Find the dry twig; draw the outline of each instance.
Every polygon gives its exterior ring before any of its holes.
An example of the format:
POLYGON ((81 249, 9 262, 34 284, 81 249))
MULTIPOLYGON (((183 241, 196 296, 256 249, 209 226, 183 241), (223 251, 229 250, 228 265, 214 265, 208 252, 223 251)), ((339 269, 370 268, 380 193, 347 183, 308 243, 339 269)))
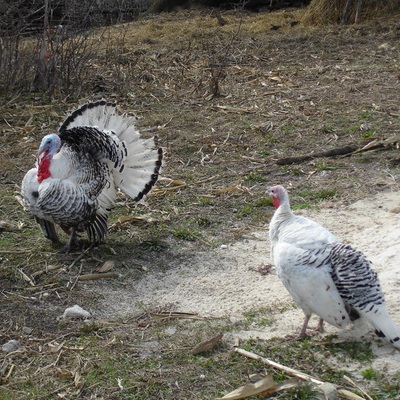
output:
MULTIPOLYGON (((302 372, 275 362, 269 359, 256 354, 234 346, 234 351, 247 357, 256 360, 260 361, 264 363, 280 370, 288 374, 309 382, 318 386, 321 386, 325 384, 325 382, 319 380, 310 375, 306 374, 302 372)), ((338 393, 343 397, 350 400, 366 400, 364 399, 372 400, 370 396, 352 381, 348 377, 348 381, 359 390, 362 392, 365 397, 361 397, 347 390, 338 388, 338 393)))
POLYGON ((107 273, 101 273, 87 274, 78 276, 77 280, 80 281, 96 280, 106 278, 111 278, 118 277, 118 273, 114 272, 111 272, 107 273))

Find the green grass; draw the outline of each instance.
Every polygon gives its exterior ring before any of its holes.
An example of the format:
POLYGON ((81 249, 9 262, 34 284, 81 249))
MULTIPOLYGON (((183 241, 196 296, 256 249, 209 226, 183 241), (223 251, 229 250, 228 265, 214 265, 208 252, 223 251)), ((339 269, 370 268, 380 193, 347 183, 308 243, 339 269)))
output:
POLYGON ((141 243, 140 242, 140 246, 143 250, 148 251, 152 251, 159 252, 163 251, 168 248, 168 244, 163 241, 159 238, 158 237, 154 237, 146 240, 141 243))
POLYGON ((361 371, 361 375, 366 379, 369 380, 376 380, 379 378, 379 374, 371 367, 361 371))
POLYGON ((245 325, 248 329, 252 326, 263 327, 268 327, 273 326, 276 320, 276 317, 272 315, 270 308, 255 308, 250 310, 249 310, 244 313, 245 325))

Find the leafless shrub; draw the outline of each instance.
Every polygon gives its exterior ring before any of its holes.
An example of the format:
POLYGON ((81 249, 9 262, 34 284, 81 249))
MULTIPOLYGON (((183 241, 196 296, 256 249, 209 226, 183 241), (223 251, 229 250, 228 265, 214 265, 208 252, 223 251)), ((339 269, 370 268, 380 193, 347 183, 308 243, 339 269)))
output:
MULTIPOLYGON (((18 0, 13 2, 9 0, 0 0, 0 13, 6 16, 7 24, 3 18, 0 21, 0 92, 9 93, 18 90, 30 90, 45 93, 52 95, 60 92, 70 94, 75 94, 87 86, 87 82, 92 81, 95 74, 95 60, 100 52, 100 48, 108 45, 104 43, 106 28, 95 31, 87 27, 123 20, 127 15, 141 9, 145 4, 145 0, 130 1, 126 0, 106 0, 88 3, 80 0, 67 1, 63 0, 18 0)), ((119 64, 115 62, 111 64, 118 81, 122 80, 127 68, 121 69, 119 64)))
POLYGON ((44 92, 50 94, 54 94, 60 91, 64 93, 76 93, 80 91, 84 82, 91 75, 91 61, 95 56, 99 43, 91 39, 90 33, 71 34, 63 30, 47 30, 37 42, 36 47, 35 73, 32 83, 31 90, 44 92))
POLYGON ((221 95, 220 86, 222 81, 226 78, 227 72, 227 68, 232 62, 232 52, 237 38, 240 32, 241 26, 241 19, 235 33, 230 37, 228 42, 217 45, 208 42, 204 44, 205 49, 208 55, 207 66, 206 70, 209 72, 209 92, 212 98, 221 95))

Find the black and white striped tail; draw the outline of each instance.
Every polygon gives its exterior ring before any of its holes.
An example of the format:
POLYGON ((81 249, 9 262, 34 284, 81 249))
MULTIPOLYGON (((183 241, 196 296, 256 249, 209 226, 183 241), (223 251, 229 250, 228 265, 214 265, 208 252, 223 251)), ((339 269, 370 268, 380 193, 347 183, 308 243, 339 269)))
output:
POLYGON ((372 324, 378 336, 400 349, 400 329, 391 318, 387 310, 384 297, 377 274, 372 269, 372 263, 360 252, 354 249, 349 245, 338 243, 331 248, 330 259, 333 268, 332 277, 339 292, 343 300, 350 308, 355 310, 372 324))

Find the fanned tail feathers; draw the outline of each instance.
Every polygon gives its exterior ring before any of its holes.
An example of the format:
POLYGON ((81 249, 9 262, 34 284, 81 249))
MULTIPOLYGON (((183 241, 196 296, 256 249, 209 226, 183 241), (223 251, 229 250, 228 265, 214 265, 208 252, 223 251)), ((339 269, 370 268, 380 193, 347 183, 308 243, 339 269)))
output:
POLYGON ((119 150, 123 158, 122 164, 114 167, 112 171, 115 185, 133 199, 139 201, 146 194, 147 194, 157 181, 162 162, 163 153, 161 148, 156 148, 155 138, 145 139, 141 138, 135 126, 136 118, 125 114, 119 115, 116 109, 116 105, 102 100, 95 102, 86 104, 71 114, 65 121, 60 128, 60 132, 79 126, 94 126, 101 130, 115 134, 119 140, 119 150))
MULTIPOLYGON (((115 134, 115 129, 119 124, 114 122, 126 117, 118 115, 116 109, 116 103, 109 103, 103 100, 94 102, 91 102, 84 105, 70 114, 63 123, 59 129, 59 132, 61 132, 74 127, 85 126, 95 126, 102 130, 113 130, 115 134)), ((136 120, 133 116, 132 120, 136 120)))
POLYGON ((127 155, 124 161, 122 169, 114 172, 115 184, 118 187, 133 199, 139 201, 144 195, 148 193, 158 179, 159 171, 161 167, 163 153, 161 148, 156 149, 154 143, 154 139, 150 139, 145 141, 138 141, 127 143, 127 155))

